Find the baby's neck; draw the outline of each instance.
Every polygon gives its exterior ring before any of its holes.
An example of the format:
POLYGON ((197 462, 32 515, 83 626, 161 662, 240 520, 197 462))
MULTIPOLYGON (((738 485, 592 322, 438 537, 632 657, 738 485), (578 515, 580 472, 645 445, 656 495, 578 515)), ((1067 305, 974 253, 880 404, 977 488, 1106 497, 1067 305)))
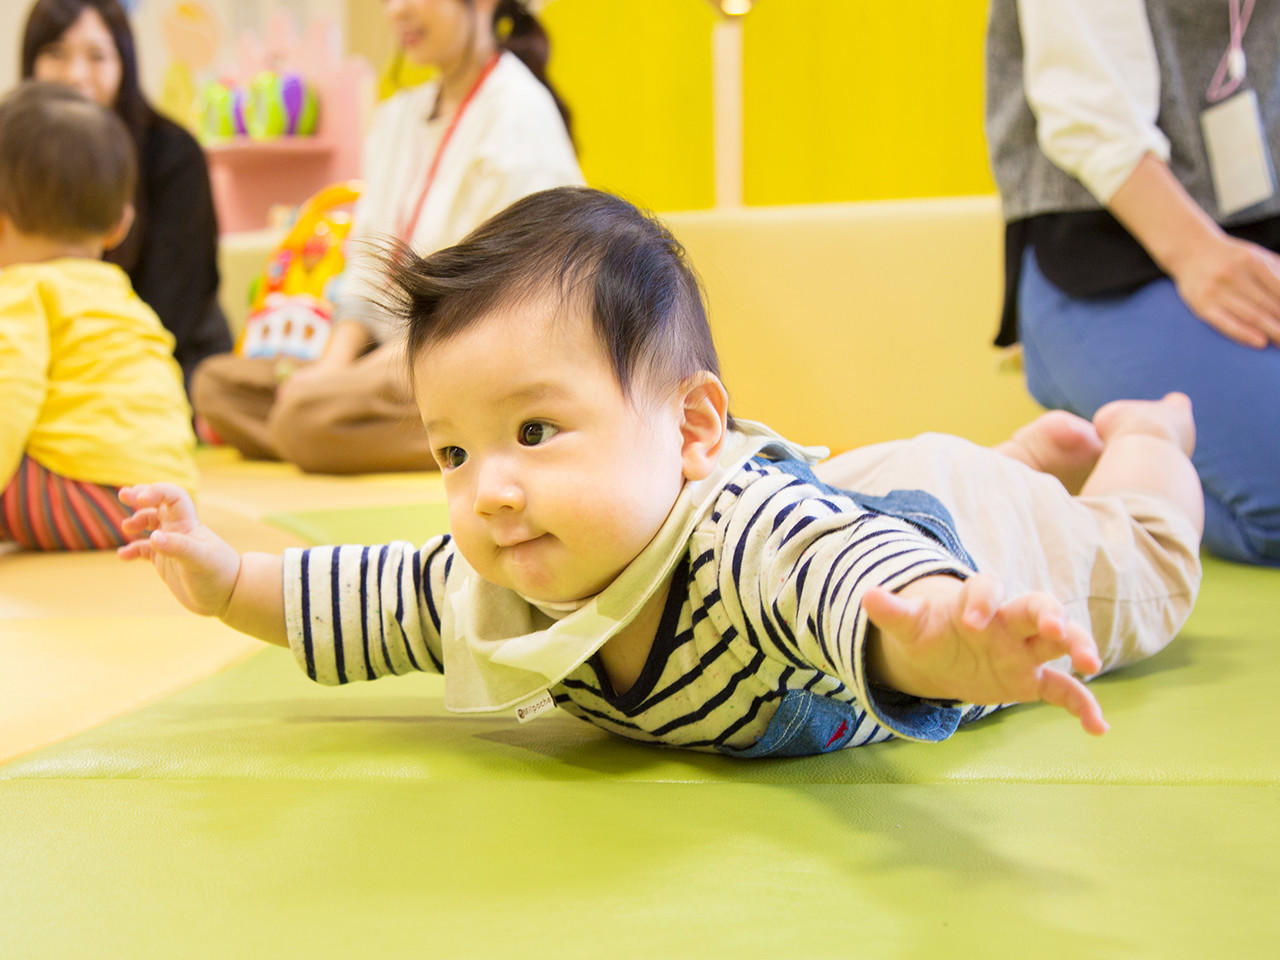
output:
POLYGON ((648 600, 635 618, 604 644, 598 652, 599 660, 616 697, 629 691, 639 678, 653 648, 661 621, 673 577, 669 574, 663 583, 648 600))
POLYGON ((79 241, 67 241, 35 235, 19 234, 11 232, 0 246, 0 267, 37 263, 66 258, 100 260, 104 249, 101 241, 95 237, 79 241))

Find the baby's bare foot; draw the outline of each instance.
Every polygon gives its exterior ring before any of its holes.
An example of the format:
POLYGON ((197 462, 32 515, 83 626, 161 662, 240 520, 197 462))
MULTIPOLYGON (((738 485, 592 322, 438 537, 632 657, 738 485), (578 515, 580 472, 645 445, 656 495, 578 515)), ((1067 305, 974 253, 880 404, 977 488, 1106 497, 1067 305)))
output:
POLYGON ((1194 449, 1196 434, 1191 401, 1184 393, 1173 392, 1165 395, 1160 401, 1128 400, 1114 401, 1103 406, 1095 414, 1093 422, 1104 443, 1121 434, 1147 434, 1167 439, 1176 444, 1189 457, 1194 449))
POLYGON ((1056 477, 1070 493, 1077 494, 1095 466, 1103 448, 1103 443, 1095 426, 1087 420, 1063 410, 1047 412, 1015 432, 1011 440, 997 446, 996 450, 1033 468, 1056 477))

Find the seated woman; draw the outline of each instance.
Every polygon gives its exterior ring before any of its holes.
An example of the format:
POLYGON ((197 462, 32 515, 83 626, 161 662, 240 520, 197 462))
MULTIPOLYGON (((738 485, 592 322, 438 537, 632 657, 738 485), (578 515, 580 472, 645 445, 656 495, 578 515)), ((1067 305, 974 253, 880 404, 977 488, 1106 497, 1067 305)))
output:
POLYGON ((127 17, 117 0, 37 0, 28 16, 22 41, 22 76, 72 86, 88 98, 115 111, 130 131, 138 157, 139 176, 132 202, 135 214, 131 232, 105 258, 125 270, 137 294, 156 312, 175 340, 174 353, 189 387, 191 374, 203 358, 232 348, 228 324, 218 303, 217 227, 206 161, 199 145, 182 127, 157 113, 141 93, 134 43, 127 17))
POLYGON ((1205 547, 1222 556, 1249 563, 1280 565, 1280 251, 1280 201, 1272 171, 1280 146, 1280 6, 1244 0, 1213 4, 1190 0, 993 0, 987 46, 987 135, 1007 225, 1005 314, 997 343, 1022 341, 1028 388, 1039 402, 1089 417, 1116 397, 1156 398, 1177 390, 1194 402, 1199 431, 1194 458, 1206 497, 1205 547))
POLYGON ((516 0, 389 0, 381 6, 408 58, 438 68, 439 79, 396 95, 377 110, 364 145, 362 178, 365 182, 348 239, 348 260, 328 342, 319 360, 295 371, 270 359, 227 355, 208 359, 197 371, 192 387, 195 410, 221 438, 248 457, 287 460, 310 472, 341 473, 434 469, 434 462, 407 382, 400 334, 384 320, 375 254, 378 241, 396 237, 422 255, 451 244, 518 198, 545 188, 581 183, 565 110, 546 80, 547 38, 537 20, 516 0))

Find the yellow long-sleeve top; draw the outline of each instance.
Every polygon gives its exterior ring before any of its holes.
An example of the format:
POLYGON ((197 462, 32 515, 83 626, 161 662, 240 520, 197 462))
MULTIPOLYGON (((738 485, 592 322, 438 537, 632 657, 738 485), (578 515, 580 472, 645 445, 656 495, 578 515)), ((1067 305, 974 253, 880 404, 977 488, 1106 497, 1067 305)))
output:
POLYGON ((8 484, 25 453, 49 470, 74 480, 117 486, 149 481, 168 481, 195 490, 194 440, 181 372, 173 356, 173 340, 152 310, 134 292, 126 275, 115 265, 87 259, 67 258, 0 269, 0 472, 0 491, 8 484))

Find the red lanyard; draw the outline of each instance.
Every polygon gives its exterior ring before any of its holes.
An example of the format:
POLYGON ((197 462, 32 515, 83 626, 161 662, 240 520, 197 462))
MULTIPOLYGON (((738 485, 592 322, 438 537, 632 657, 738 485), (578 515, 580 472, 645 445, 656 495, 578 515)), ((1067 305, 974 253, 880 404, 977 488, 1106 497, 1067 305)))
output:
POLYGON ((411 216, 401 226, 398 235, 404 243, 409 244, 421 214, 428 193, 433 183, 443 156, 449 143, 465 112, 487 78, 493 71, 500 59, 500 52, 495 52, 480 73, 453 116, 436 150, 411 216))

